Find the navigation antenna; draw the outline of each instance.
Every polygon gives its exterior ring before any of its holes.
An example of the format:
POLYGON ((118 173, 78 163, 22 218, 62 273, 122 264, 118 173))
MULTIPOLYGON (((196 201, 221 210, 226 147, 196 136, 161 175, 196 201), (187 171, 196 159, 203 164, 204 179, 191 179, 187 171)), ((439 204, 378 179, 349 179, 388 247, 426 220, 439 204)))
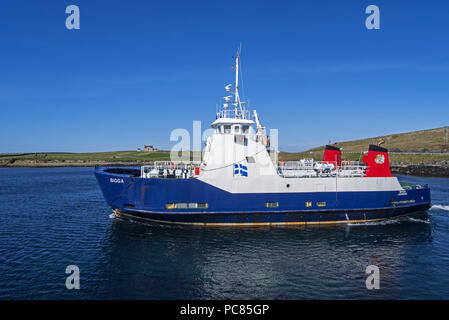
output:
POLYGON ((235 89, 234 93, 235 97, 235 100, 233 104, 235 108, 235 111, 236 115, 244 116, 244 115, 239 95, 239 74, 240 56, 242 47, 241 43, 238 49, 237 54, 235 60, 235 68, 234 66, 235 72, 235 89))

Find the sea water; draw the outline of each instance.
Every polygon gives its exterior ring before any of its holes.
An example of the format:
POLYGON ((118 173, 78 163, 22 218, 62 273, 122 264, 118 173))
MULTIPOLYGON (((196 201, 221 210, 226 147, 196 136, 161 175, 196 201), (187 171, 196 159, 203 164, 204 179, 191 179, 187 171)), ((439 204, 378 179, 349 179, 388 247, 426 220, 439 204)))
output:
POLYGON ((449 299, 449 179, 400 176, 400 181, 430 185, 433 205, 429 211, 383 222, 349 225, 302 227, 204 227, 148 224, 115 218, 104 200, 91 168, 0 168, 0 299, 411 299, 449 299), (368 276, 365 272, 369 265, 378 266, 380 274, 380 289, 368 290, 365 283, 368 276), (79 268, 80 288, 69 290, 66 286, 66 267, 73 264, 79 268))

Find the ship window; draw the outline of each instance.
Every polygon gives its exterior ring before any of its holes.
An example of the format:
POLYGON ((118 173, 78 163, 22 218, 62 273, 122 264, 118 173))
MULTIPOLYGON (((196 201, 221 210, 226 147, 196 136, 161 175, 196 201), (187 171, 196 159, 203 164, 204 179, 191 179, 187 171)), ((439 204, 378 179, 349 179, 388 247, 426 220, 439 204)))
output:
POLYGON ((201 209, 208 208, 208 204, 206 203, 167 203, 166 205, 166 209, 201 209))
POLYGON ((255 163, 255 158, 251 156, 247 156, 249 157, 246 157, 247 162, 250 163, 255 163))
POLYGON ((240 126, 236 125, 235 127, 234 125, 234 132, 238 134, 239 132, 240 134, 240 126))
POLYGON ((231 126, 229 125, 224 125, 224 133, 227 134, 227 133, 231 133, 231 126))
POLYGON ((279 207, 279 203, 277 202, 266 202, 265 205, 267 208, 275 208, 279 207))
POLYGON ((244 146, 248 146, 248 138, 245 137, 244 140, 244 146))
POLYGON ((242 132, 245 134, 249 132, 249 126, 242 126, 242 132))
POLYGON ((317 206, 321 207, 325 207, 326 206, 326 202, 317 202, 317 206))
POLYGON ((311 207, 312 206, 312 202, 311 201, 307 201, 306 203, 305 201, 305 206, 307 207, 311 207))

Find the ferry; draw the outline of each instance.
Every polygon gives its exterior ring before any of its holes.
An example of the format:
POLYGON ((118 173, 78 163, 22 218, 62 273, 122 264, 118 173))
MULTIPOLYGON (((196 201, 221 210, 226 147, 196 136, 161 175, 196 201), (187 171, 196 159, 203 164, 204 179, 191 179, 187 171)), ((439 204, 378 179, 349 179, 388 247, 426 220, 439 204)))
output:
POLYGON ((160 223, 166 223, 220 226, 293 225, 352 223, 362 223, 370 221, 378 221, 429 209, 431 204, 430 188, 426 185, 401 184, 391 173, 387 149, 378 144, 369 145, 367 151, 362 153, 360 161, 343 161, 340 148, 335 145, 326 145, 321 161, 306 159, 295 161, 278 161, 278 150, 272 146, 255 110, 250 114, 248 105, 240 100, 239 83, 240 49, 235 58, 235 84, 225 86, 227 94, 212 124, 213 134, 207 139, 201 161, 155 161, 153 166, 130 167, 95 167, 95 175, 107 203, 116 216, 160 223))

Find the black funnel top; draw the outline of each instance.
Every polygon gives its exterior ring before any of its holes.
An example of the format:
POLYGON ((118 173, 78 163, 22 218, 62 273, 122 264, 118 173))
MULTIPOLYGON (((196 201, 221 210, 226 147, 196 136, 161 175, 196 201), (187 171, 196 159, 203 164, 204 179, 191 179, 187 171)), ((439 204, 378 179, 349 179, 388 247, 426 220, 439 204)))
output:
POLYGON ((331 150, 340 151, 340 148, 334 146, 328 145, 326 145, 325 148, 325 150, 331 150))
POLYGON ((369 145, 369 151, 382 152, 387 152, 389 151, 385 148, 375 145, 369 145))

